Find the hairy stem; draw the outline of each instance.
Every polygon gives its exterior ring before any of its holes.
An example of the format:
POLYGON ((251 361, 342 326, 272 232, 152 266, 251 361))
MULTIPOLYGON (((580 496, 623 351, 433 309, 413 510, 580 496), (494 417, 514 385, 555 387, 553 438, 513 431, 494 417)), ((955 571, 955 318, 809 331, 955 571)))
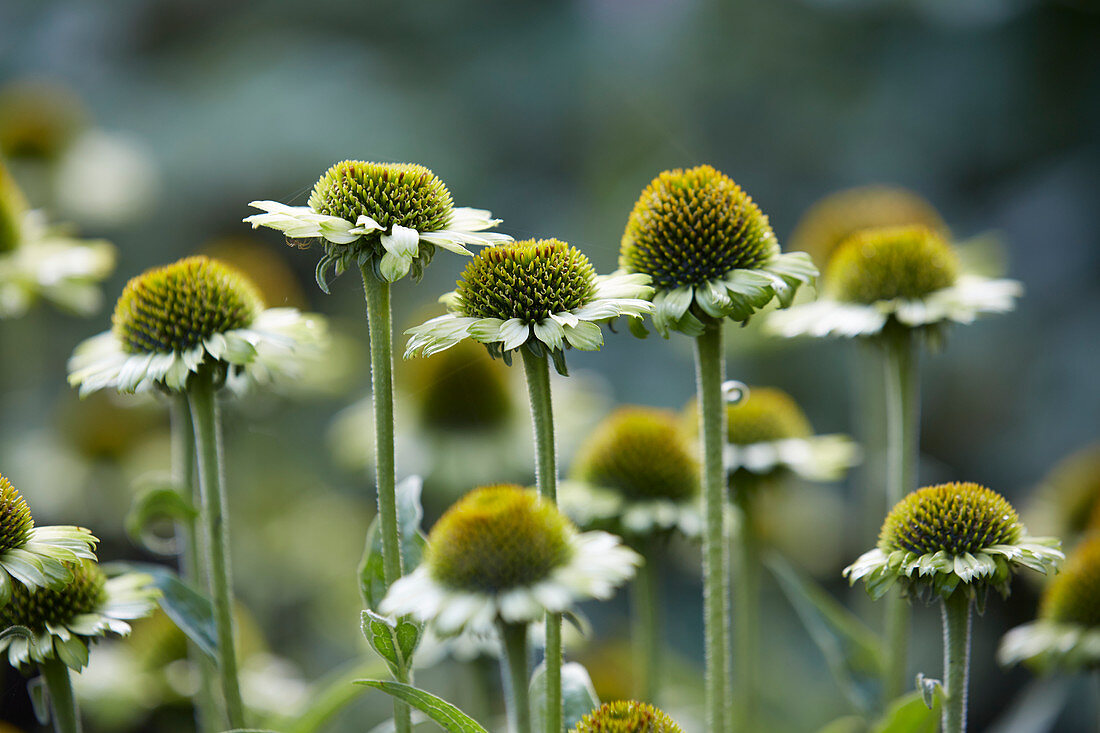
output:
POLYGON ((733 619, 734 641, 733 657, 736 665, 735 690, 736 730, 755 730, 757 688, 754 681, 759 677, 760 661, 760 607, 761 547, 756 529, 751 497, 744 486, 737 486, 734 507, 737 519, 736 540, 737 545, 733 563, 736 568, 736 591, 733 595, 736 606, 733 619))
POLYGON ((645 562, 638 570, 632 585, 632 608, 634 624, 635 666, 636 691, 637 699, 657 705, 660 687, 661 641, 660 604, 660 568, 658 562, 660 554, 656 541, 649 541, 641 549, 645 562))
MULTIPOLYGON (((523 358, 532 416, 535 444, 536 481, 539 493, 545 499, 556 503, 557 489, 557 471, 554 422, 553 417, 548 359, 546 355, 536 356, 526 349, 521 349, 523 358)), ((562 614, 546 614, 546 643, 545 654, 547 691, 545 723, 545 733, 561 733, 563 729, 563 717, 561 684, 562 646, 562 614)))
POLYGON ((40 670, 46 684, 49 694, 53 725, 56 733, 81 733, 82 727, 78 708, 71 683, 69 668, 62 662, 56 658, 51 658, 40 664, 40 670))
POLYGON ((705 729, 717 733, 727 730, 723 705, 728 647, 729 605, 728 579, 723 519, 727 483, 723 455, 726 439, 726 417, 722 385, 724 374, 722 323, 710 323, 696 341, 696 365, 700 426, 703 445, 703 481, 705 524, 703 556, 704 594, 705 676, 705 729))
POLYGON ((218 643, 218 668, 227 719, 231 728, 244 728, 244 708, 240 691, 234 624, 234 596, 231 578, 229 551, 229 521, 227 496, 225 492, 221 427, 214 378, 208 371, 192 377, 188 397, 193 421, 199 472, 200 510, 204 533, 206 575, 210 585, 218 643))
POLYGON ((963 591, 957 591, 943 601, 944 655, 944 683, 946 698, 944 705, 942 723, 944 733, 965 733, 967 708, 971 613, 971 602, 968 594, 963 591))
POLYGON ((506 704, 510 730, 514 733, 531 733, 531 720, 528 684, 528 670, 527 625, 500 622, 499 627, 505 653, 502 663, 502 674, 506 698, 506 704))
MULTIPOLYGON (((376 493, 381 532, 384 577, 387 588, 403 575, 399 528, 396 504, 396 470, 395 461, 392 329, 392 313, 390 297, 390 284, 377 278, 368 266, 360 269, 364 287, 369 330, 374 428, 376 493)), ((405 703, 395 700, 393 704, 396 733, 411 733, 411 708, 405 703)), ((406 675, 400 682, 411 682, 411 675, 406 675)))
MULTIPOLYGON (((888 509, 892 508, 906 495, 916 489, 917 479, 916 471, 919 440, 919 380, 917 343, 915 337, 907 330, 886 335, 883 345, 884 380, 886 388, 887 492, 888 509)), ((904 688, 906 679, 910 608, 897 589, 887 595, 886 612, 886 662, 884 666, 883 694, 885 704, 896 698, 904 688)))
MULTIPOLYGON (((194 428, 187 396, 183 394, 173 395, 170 405, 172 448, 172 471, 183 498, 190 504, 199 504, 195 489, 195 473, 196 457, 194 428)), ((188 658, 199 675, 199 688, 196 693, 194 703, 195 707, 196 729, 202 733, 210 733, 217 728, 217 704, 215 694, 215 671, 207 657, 192 641, 188 640, 188 658)), ((179 521, 176 526, 175 536, 178 544, 180 572, 183 578, 188 584, 209 594, 209 586, 201 572, 202 562, 200 555, 201 540, 198 534, 198 524, 194 521, 179 521)))

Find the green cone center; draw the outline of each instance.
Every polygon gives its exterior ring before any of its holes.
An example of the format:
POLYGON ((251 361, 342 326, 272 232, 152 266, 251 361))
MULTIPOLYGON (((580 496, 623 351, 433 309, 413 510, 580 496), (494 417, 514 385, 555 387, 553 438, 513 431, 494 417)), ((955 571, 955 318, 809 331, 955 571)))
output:
POLYGON ((880 534, 879 547, 883 552, 889 553, 900 549, 919 555, 933 554, 942 551, 955 556, 976 552, 993 545, 1015 543, 1022 533, 1017 513, 1007 500, 992 490, 973 483, 948 483, 923 488, 907 496, 893 508, 886 518, 880 534))

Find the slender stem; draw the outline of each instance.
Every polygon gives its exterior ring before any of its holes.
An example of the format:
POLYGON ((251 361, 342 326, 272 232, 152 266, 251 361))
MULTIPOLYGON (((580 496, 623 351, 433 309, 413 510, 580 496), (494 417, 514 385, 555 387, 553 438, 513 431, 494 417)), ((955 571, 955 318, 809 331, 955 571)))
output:
MULTIPOLYGON (((186 394, 173 395, 170 405, 172 448, 172 470, 183 498, 189 503, 197 503, 195 492, 195 473, 196 457, 194 428, 189 404, 186 394)), ((196 730, 207 733, 217 729, 217 705, 214 693, 214 670, 208 659, 194 643, 188 640, 188 658, 199 675, 199 688, 195 697, 196 730)), ((196 521, 179 521, 176 526, 176 538, 179 545, 179 562, 181 575, 186 582, 196 588, 210 592, 201 572, 200 543, 196 521)))
POLYGON ((726 731, 723 700, 725 690, 726 660, 729 653, 727 633, 722 632, 729 624, 728 576, 723 526, 725 495, 727 485, 723 456, 726 439, 726 420, 722 386, 724 371, 722 323, 710 323, 696 341, 696 364, 700 427, 703 444, 703 482, 705 522, 703 569, 704 579, 705 691, 705 729, 714 733, 726 731))
POLYGON ((755 707, 757 688, 754 682, 759 677, 760 661, 760 546, 749 487, 735 485, 734 509, 738 520, 736 535, 737 548, 733 560, 736 570, 736 591, 733 595, 736 606, 733 620, 734 638, 733 656, 736 664, 735 690, 736 730, 754 730, 756 714, 755 707))
POLYGON ((82 727, 78 708, 71 683, 69 668, 62 662, 56 658, 52 658, 40 663, 40 670, 45 681, 49 694, 54 729, 56 733, 81 733, 82 727))
POLYGON ((1100 731, 1100 670, 1095 670, 1092 674, 1096 695, 1094 702, 1097 715, 1097 719, 1098 725, 1097 730, 1100 731))
MULTIPOLYGON (((886 335, 883 345, 884 380, 886 388, 887 492, 888 509, 892 507, 917 487, 917 460, 919 441, 919 379, 917 341, 909 329, 886 335)), ((884 702, 887 703, 900 695, 905 686, 909 632, 910 607, 897 589, 887 595, 885 628, 887 643, 883 685, 884 702)))
POLYGON ((944 681, 946 697, 942 719, 943 733, 965 733, 966 723, 970 642, 971 602, 968 594, 962 591, 957 591, 943 601, 944 657, 944 681))
POLYGON ((656 705, 659 701, 661 661, 660 584, 659 552, 655 542, 649 541, 640 549, 645 561, 639 569, 632 585, 632 607, 634 623, 635 665, 637 682, 636 687, 637 699, 656 705))
POLYGON ((506 698, 506 704, 510 730, 514 733, 531 733, 531 716, 528 685, 528 668, 527 625, 501 622, 499 626, 505 653, 502 663, 502 674, 506 698))
MULTIPOLYGON (((554 426, 548 360, 546 355, 537 356, 522 348, 521 353, 523 358, 531 408, 535 443, 536 481, 539 493, 545 499, 556 502, 557 488, 557 470, 554 426)), ((563 729, 563 716, 561 682, 562 648, 562 614, 546 614, 546 641, 545 652, 547 691, 545 723, 545 733, 561 733, 563 729)))
POLYGON ((188 396, 193 421, 199 471, 200 509, 204 530, 206 574, 210 584, 218 643, 218 667, 227 719, 231 728, 244 728, 244 708, 240 690, 234 623, 234 595, 231 578, 229 551, 229 520, 227 495, 224 488, 224 477, 221 425, 213 376, 208 372, 193 376, 188 396))
MULTIPOLYGON (((390 296, 390 284, 377 278, 369 267, 363 267, 361 271, 365 294, 370 342, 374 428, 376 491, 381 530, 384 579, 387 587, 403 575, 400 533, 396 504, 396 468, 395 463, 392 331, 392 312, 390 296)), ((395 733, 412 733, 411 708, 401 701, 393 700, 395 733)), ((396 681, 411 683, 411 672, 406 672, 396 681)))

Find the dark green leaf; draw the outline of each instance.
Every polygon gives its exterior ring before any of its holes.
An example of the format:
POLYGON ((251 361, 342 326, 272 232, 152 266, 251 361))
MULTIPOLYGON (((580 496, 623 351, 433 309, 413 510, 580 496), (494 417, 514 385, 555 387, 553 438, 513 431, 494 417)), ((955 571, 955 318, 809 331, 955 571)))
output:
POLYGON ((823 653, 832 674, 849 700, 861 711, 868 712, 874 709, 878 699, 883 662, 882 643, 879 637, 858 618, 821 588, 808 579, 804 578, 778 555, 770 555, 765 561, 812 638, 823 653))
POLYGON ((355 683, 376 688, 401 700, 422 712, 444 729, 452 733, 489 733, 486 729, 455 706, 431 694, 407 684, 380 680, 356 680, 355 683))
MULTIPOLYGON (((582 718, 600 705, 599 701, 589 675, 581 664, 574 662, 562 664, 561 673, 562 697, 565 730, 571 730, 580 722, 582 718)), ((530 684, 530 701, 533 730, 543 730, 546 707, 546 670, 544 662, 533 673, 530 684)))
POLYGON ((372 646, 387 663, 396 677, 404 677, 406 672, 411 668, 412 655, 420 639, 421 629, 417 624, 403 619, 395 622, 368 609, 363 611, 361 617, 361 625, 363 633, 372 646))
POLYGON ((217 640, 212 603, 208 597, 188 584, 172 569, 164 566, 147 563, 112 563, 103 567, 112 571, 117 569, 145 573, 153 577, 154 585, 162 592, 158 602, 161 608, 177 626, 196 646, 213 660, 217 655, 217 640))

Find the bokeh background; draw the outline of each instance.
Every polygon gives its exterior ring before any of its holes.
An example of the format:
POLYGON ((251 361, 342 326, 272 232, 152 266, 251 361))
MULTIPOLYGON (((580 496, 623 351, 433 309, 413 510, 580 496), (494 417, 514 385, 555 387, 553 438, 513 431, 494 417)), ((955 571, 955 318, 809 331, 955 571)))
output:
MULTIPOLYGON (((0 323, 0 468, 25 493, 41 520, 89 525, 104 541, 102 558, 153 557, 122 530, 135 480, 167 464, 167 421, 158 405, 97 398, 80 403, 65 384, 65 359, 79 340, 108 327, 110 302, 142 270, 200 250, 233 258, 257 277, 268 278, 272 303, 290 303, 329 315, 341 347, 329 373, 289 397, 253 400, 228 412, 231 506, 235 522, 235 576, 256 658, 256 696, 290 709, 310 695, 306 683, 370 657, 358 630, 360 604, 354 575, 374 501, 365 468, 370 437, 361 412, 344 410, 369 393, 361 288, 351 276, 320 293, 311 280, 315 255, 285 247, 272 232, 251 232, 241 221, 254 198, 302 204, 318 175, 335 160, 416 161, 433 168, 461 204, 489 208, 519 237, 556 236, 582 248, 601 272, 614 268, 625 217, 641 189, 660 169, 709 162, 735 178, 769 214, 782 243, 806 209, 826 193, 868 183, 902 184, 926 197, 961 239, 983 236, 997 241, 1007 272, 1026 284, 1019 311, 954 331, 943 352, 925 358, 921 479, 977 479, 1025 507, 1055 463, 1100 438, 1100 14, 1090 0, 575 0, 564 3, 121 0, 107 3, 6 0, 0 5, 0 148, 33 203, 89 235, 110 238, 120 250, 103 311, 90 320, 43 309, 0 323)), ((423 472, 429 524, 471 480, 530 480, 521 385, 511 383, 502 398, 517 427, 476 444, 423 435, 427 398, 448 402, 441 375, 400 363, 402 473, 423 472)), ((681 408, 694 391, 690 342, 614 335, 601 353, 569 355, 575 376, 560 383, 564 465, 586 429, 617 402, 681 408)), ((765 339, 753 327, 729 337, 730 376, 788 389, 821 432, 852 432, 858 361, 851 343, 782 343, 765 339)), ((1028 671, 999 669, 992 659, 997 639, 1009 627, 1032 617, 1038 585, 1019 582, 1009 602, 992 601, 976 624, 971 698, 973 730, 1010 730, 997 727, 1017 704, 1065 706, 1056 731, 1086 730, 1096 695, 1081 680, 1036 683, 1028 671)), ((850 711, 817 650, 775 587, 769 587, 764 669, 775 730, 811 731, 850 711)), ((777 521, 802 538, 783 550, 873 623, 880 614, 839 582, 839 569, 874 542, 860 521, 852 521, 859 482, 873 481, 866 470, 841 487, 796 487, 777 521)), ((159 682, 116 684, 135 663, 157 671, 172 658, 111 652, 86 683, 91 730, 186 730, 187 708, 153 705, 170 697, 159 682)), ((668 640, 677 657, 675 707, 693 716, 702 656, 696 551, 685 544, 666 567, 668 640)), ((630 689, 620 600, 590 609, 596 638, 573 644, 605 698, 630 689)), ((395 324, 407 327, 433 314, 435 297, 451 288, 463 262, 440 254, 421 284, 396 287, 395 324)), ((421 684, 481 714, 478 689, 496 684, 491 662, 466 676, 447 660, 419 674, 421 684)), ((939 676, 938 613, 934 607, 917 610, 914 667, 939 676)), ((386 718, 388 699, 365 693, 331 721, 331 731, 368 729, 386 718)), ((34 729, 22 681, 11 669, 0 673, 0 721, 34 729)), ((157 629, 147 629, 137 654, 155 647, 157 629)))

